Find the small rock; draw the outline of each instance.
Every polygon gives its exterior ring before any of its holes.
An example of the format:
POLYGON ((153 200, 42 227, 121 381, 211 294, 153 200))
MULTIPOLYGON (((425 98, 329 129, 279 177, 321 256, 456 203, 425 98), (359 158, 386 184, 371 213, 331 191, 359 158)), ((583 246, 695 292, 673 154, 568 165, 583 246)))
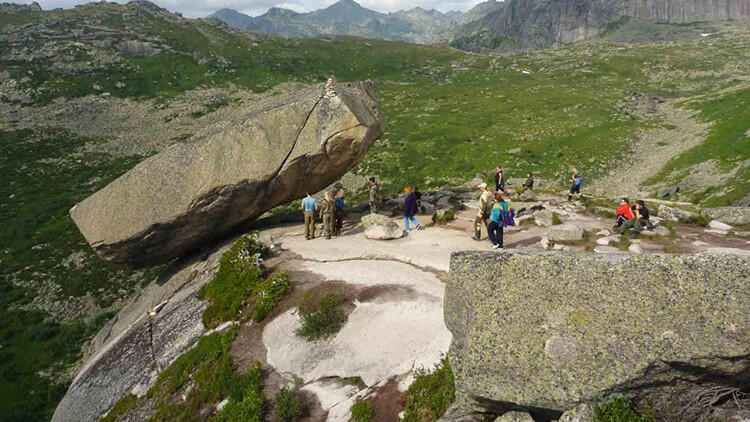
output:
POLYGON ((607 236, 611 235, 611 232, 609 230, 605 229, 603 229, 596 233, 599 236, 607 236))
POLYGON ((561 225, 552 226, 549 231, 548 236, 549 240, 554 242, 577 241, 582 240, 584 235, 584 229, 580 227, 570 224, 565 224, 561 225))
POLYGON ((362 223, 365 228, 365 235, 368 239, 385 240, 397 239, 403 237, 404 233, 403 229, 393 220, 385 216, 378 214, 371 214, 362 218, 362 223))
POLYGON ((524 192, 520 194, 519 199, 521 201, 528 202, 532 201, 536 201, 537 198, 535 193, 531 190, 525 190, 524 192))
POLYGON ((516 148, 508 150, 508 154, 512 155, 516 155, 521 153, 521 148, 516 148))
POLYGON ((553 225, 553 220, 554 216, 552 211, 548 210, 541 210, 533 213, 535 223, 539 226, 545 227, 549 227, 553 225))
POLYGON ((540 241, 540 244, 544 250, 549 249, 550 243, 548 238, 546 237, 542 237, 540 241))
POLYGON ((595 253, 604 254, 619 253, 623 252, 621 250, 615 247, 609 246, 597 246, 594 250, 595 253))
POLYGON ((642 254, 643 252, 642 248, 637 244, 632 244, 628 247, 628 251, 635 254, 642 254))
POLYGON ((581 404, 575 408, 567 411, 560 417, 559 422, 595 422, 596 418, 596 414, 594 406, 590 404, 581 404))
POLYGON ((528 413, 522 412, 512 411, 506 413, 499 417, 495 419, 495 422, 534 422, 534 420, 528 413))
POLYGON ((605 246, 611 244, 609 243, 615 242, 619 240, 619 235, 617 236, 610 236, 597 239, 596 242, 599 245, 605 246))
POLYGON ((691 245, 696 246, 708 246, 708 243, 701 241, 697 240, 691 243, 693 244, 691 245))
POLYGON ((712 220, 709 224, 710 228, 718 230, 727 231, 731 230, 733 228, 729 225, 724 223, 717 220, 712 220))

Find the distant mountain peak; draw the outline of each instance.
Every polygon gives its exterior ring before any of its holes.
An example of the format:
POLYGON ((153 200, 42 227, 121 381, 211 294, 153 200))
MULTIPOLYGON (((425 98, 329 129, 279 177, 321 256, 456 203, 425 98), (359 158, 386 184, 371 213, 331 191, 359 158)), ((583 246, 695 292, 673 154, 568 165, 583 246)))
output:
POLYGON ((340 0, 328 7, 331 8, 338 7, 363 8, 360 4, 353 0, 340 0))

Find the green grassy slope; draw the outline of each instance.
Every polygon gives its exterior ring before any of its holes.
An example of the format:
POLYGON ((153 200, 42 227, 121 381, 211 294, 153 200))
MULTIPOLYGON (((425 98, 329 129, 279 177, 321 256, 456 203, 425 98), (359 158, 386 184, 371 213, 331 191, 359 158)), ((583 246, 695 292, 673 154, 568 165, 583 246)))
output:
MULTIPOLYGON (((0 103, 34 113, 35 107, 60 99, 107 93, 112 96, 136 100, 168 98, 192 89, 217 86, 262 91, 286 81, 319 82, 334 74, 340 80, 374 79, 389 123, 389 132, 375 145, 357 172, 381 176, 385 190, 395 192, 407 184, 426 188, 461 182, 502 163, 512 178, 535 170, 543 179, 564 182, 568 166, 577 165, 590 181, 612 171, 641 131, 661 125, 659 118, 634 119, 622 112, 632 90, 677 97, 701 119, 713 124, 707 141, 675 158, 652 182, 679 183, 693 167, 709 160, 729 175, 721 188, 684 194, 704 204, 726 204, 750 193, 750 150, 747 146, 750 31, 744 28, 695 41, 641 45, 587 44, 511 56, 481 56, 442 48, 351 38, 302 39, 290 40, 231 31, 209 22, 183 19, 144 4, 123 6, 109 3, 58 11, 9 13, 0 9, 0 71, 19 84, 15 92, 0 83, 0 103), (125 40, 148 42, 162 52, 138 57, 117 49, 125 40), (7 92, 26 95, 25 101, 7 92), (507 153, 521 147, 520 155, 507 153)), ((0 115, 0 171, 5 182, 0 187, 0 379, 0 410, 0 420, 47 420, 66 387, 66 368, 80 356, 80 344, 95 332, 123 298, 158 275, 159 269, 135 272, 104 263, 94 256, 66 213, 69 207, 114 179, 144 157, 125 157, 83 151, 83 143, 107 141, 86 139, 39 121, 37 128, 22 129, 0 115), (67 306, 80 310, 81 318, 60 318, 57 312, 67 306), (98 310, 92 318, 83 318, 89 302, 98 310)))

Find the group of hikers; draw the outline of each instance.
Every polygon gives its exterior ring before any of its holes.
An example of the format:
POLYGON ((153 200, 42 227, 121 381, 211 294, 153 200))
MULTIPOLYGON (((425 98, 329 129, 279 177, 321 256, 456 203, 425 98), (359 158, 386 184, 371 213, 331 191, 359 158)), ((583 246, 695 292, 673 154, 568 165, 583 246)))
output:
POLYGON ((631 238, 635 238, 645 229, 653 229, 654 227, 650 220, 650 213, 643 200, 637 200, 635 204, 631 204, 630 199, 624 196, 621 200, 621 205, 615 210, 616 218, 616 222, 612 229, 623 235, 628 229, 632 229, 631 238))
MULTIPOLYGON (((479 211, 474 221, 474 240, 481 240, 481 226, 486 228, 492 248, 498 249, 503 248, 503 227, 515 225, 514 212, 504 198, 506 181, 502 166, 497 166, 494 174, 495 192, 490 192, 486 183, 480 184, 479 211)), ((322 218, 325 239, 340 235, 344 216, 344 187, 338 182, 333 191, 325 191, 323 200, 319 202, 309 192, 302 201, 301 206, 304 215, 306 239, 310 240, 315 238, 315 213, 319 212, 322 218)), ((424 227, 414 218, 419 210, 419 201, 421 194, 417 187, 406 187, 404 201, 404 226, 408 233, 413 228, 421 231, 424 227)), ((624 214, 622 220, 618 217, 617 227, 621 227, 625 230, 632 227, 636 233, 648 226, 648 211, 643 205, 643 201, 637 201, 640 203, 628 214, 624 214)), ((382 207, 382 198, 379 185, 374 177, 369 177, 369 187, 368 204, 371 213, 377 213, 382 207)), ((571 180, 572 184, 568 198, 570 202, 576 193, 580 199, 583 178, 575 166, 572 170, 571 180)), ((535 181, 532 173, 527 173, 523 186, 524 190, 533 190, 535 181)))

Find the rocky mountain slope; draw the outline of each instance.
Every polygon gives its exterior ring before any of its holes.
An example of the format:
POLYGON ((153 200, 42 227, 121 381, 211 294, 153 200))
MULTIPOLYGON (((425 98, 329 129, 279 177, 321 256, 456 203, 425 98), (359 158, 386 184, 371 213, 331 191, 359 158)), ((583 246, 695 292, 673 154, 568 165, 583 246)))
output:
POLYGON ((578 165, 586 177, 585 191, 606 195, 668 195, 672 199, 716 207, 742 201, 750 192, 750 150, 747 145, 750 116, 750 29, 741 22, 727 23, 708 36, 655 44, 579 43, 556 49, 497 56, 464 53, 453 49, 349 37, 283 38, 235 30, 214 20, 186 19, 145 1, 126 4, 97 3, 64 10, 43 11, 29 6, 0 6, 0 172, 5 176, 0 187, 0 333, 0 356, 0 420, 48 420, 75 372, 89 338, 145 285, 164 280, 174 268, 164 266, 135 271, 106 263, 94 254, 72 222, 67 210, 147 158, 173 144, 183 143, 208 126, 235 118, 247 107, 336 76, 341 81, 373 79, 389 128, 351 175, 351 199, 364 190, 363 177, 377 174, 385 194, 400 192, 406 184, 429 189, 458 184, 501 163, 511 177, 521 177, 529 170, 552 182, 551 189, 564 189, 571 165, 578 165))
POLYGON ((557 46, 610 33, 623 25, 631 27, 633 31, 647 32, 655 38, 664 30, 659 27, 671 24, 680 25, 735 20, 744 20, 750 18, 750 0, 724 0, 716 1, 694 0, 656 0, 646 1, 624 0, 559 1, 543 0, 513 0, 505 2, 502 8, 458 29, 452 44, 457 47, 474 50, 488 49, 501 50, 519 50, 557 46))
POLYGON ((307 13, 300 13, 287 9, 275 7, 260 16, 252 17, 231 9, 222 9, 209 16, 220 20, 235 28, 255 32, 281 35, 289 37, 311 37, 323 35, 346 35, 377 39, 398 40, 419 43, 426 43, 448 40, 450 31, 458 25, 472 21, 498 9, 501 3, 494 0, 483 2, 466 12, 452 12, 444 14, 434 9, 427 10, 420 7, 384 14, 365 8, 352 0, 341 0, 326 8, 307 13))

